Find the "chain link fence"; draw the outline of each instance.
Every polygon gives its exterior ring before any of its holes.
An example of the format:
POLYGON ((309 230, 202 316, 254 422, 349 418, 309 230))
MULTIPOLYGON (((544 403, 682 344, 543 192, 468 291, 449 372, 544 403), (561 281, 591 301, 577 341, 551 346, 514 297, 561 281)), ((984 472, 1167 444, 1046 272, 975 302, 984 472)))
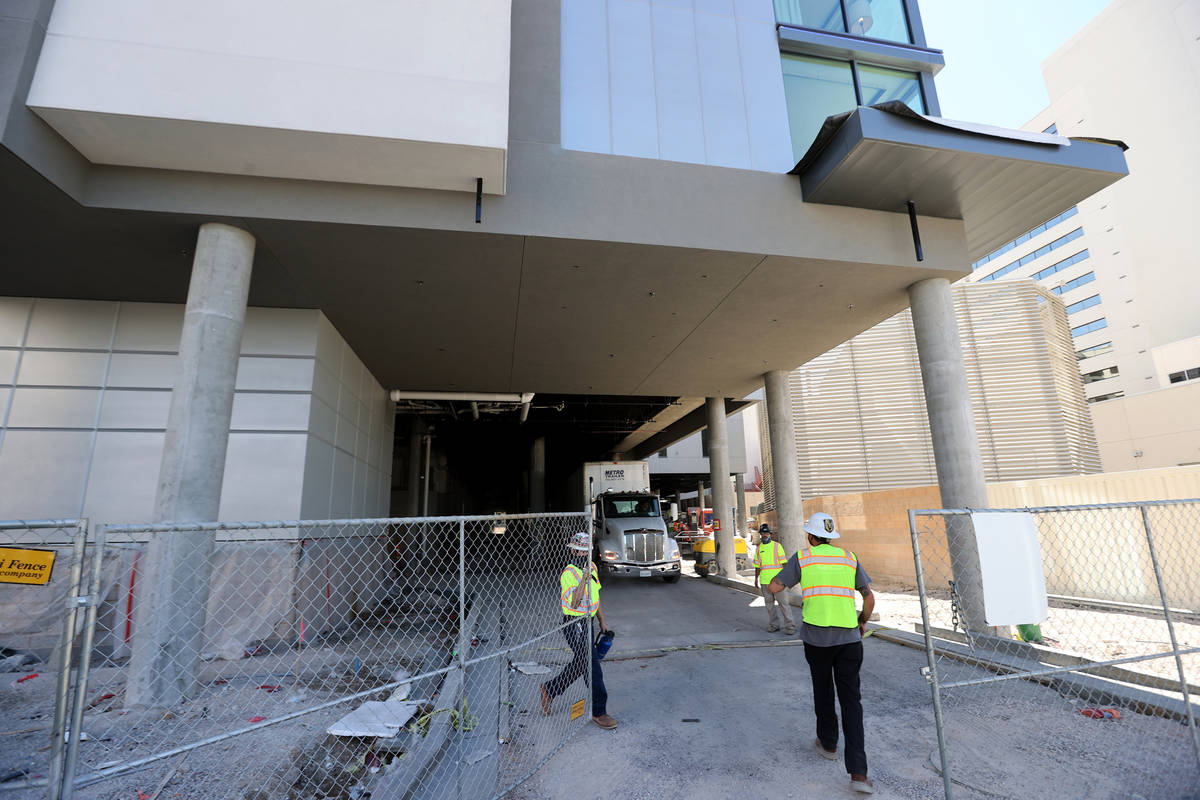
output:
POLYGON ((79 614, 85 570, 86 519, 0 521, 0 673, 0 714, 5 721, 3 736, 7 758, 0 762, 0 786, 45 793, 47 788, 61 785, 64 767, 66 731, 73 721, 68 718, 72 651, 83 617, 79 614))
POLYGON ((928 762, 943 775, 945 797, 1186 798, 1200 796, 1200 740, 1196 705, 1200 686, 1200 500, 1004 510, 911 510, 909 517, 938 740, 928 762))
MULTIPOLYGON (((26 627, 50 643, 58 629, 59 648, 28 651, 70 665, 73 648, 77 659, 75 675, 60 670, 60 692, 44 691, 24 733, 0 737, 0 766, 22 764, 24 779, 0 783, 29 797, 155 797, 254 800, 281 798, 496 798, 532 774, 589 719, 587 687, 579 680, 549 716, 542 714, 539 686, 572 658, 563 638, 558 586, 571 534, 588 530, 582 513, 409 519, 101 526, 88 538, 85 527, 0 528, 7 541, 63 550, 55 570, 54 599, 40 606, 26 627), (85 596, 85 604, 65 602, 70 593, 85 596)), ((10 616, 29 603, 21 588, 0 598, 10 616)))

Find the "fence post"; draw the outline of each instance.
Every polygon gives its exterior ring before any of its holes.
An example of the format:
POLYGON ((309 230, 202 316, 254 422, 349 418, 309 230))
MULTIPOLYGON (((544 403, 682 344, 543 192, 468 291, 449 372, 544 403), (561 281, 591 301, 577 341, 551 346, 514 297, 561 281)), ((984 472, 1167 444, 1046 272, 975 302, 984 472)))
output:
POLYGON ((1164 582, 1157 556, 1146 505, 1139 506, 1147 540, 1149 551, 1163 607, 1164 618, 1167 624, 1170 641, 1179 676, 1183 702, 1186 713, 1194 751, 1197 759, 1197 765, 1200 766, 1200 740, 1189 696, 1188 684, 1183 666, 1164 582))
POLYGON ((67 743, 62 800, 70 800, 73 796, 75 777, 78 759, 78 746, 82 733, 83 715, 87 700, 87 692, 92 650, 94 643, 102 582, 104 551, 106 540, 106 530, 104 525, 98 527, 93 543, 92 570, 87 599, 87 606, 79 657, 80 668, 77 672, 74 705, 72 710, 71 735, 67 743))
POLYGON ((62 635, 59 648, 58 676, 56 686, 53 722, 51 732, 51 761, 48 776, 48 796, 50 800, 61 800, 64 780, 65 738, 70 704, 71 686, 72 655, 85 554, 88 522, 84 519, 78 521, 73 541, 73 559, 70 573, 62 635))
POLYGON ((466 582, 465 565, 465 521, 460 517, 458 542, 459 610, 458 617, 459 623, 457 655, 460 678, 459 685, 459 695, 457 699, 458 723, 456 727, 456 798, 462 799, 462 773, 463 737, 466 727, 466 716, 464 703, 467 693, 465 667, 466 651, 470 641, 467 635, 467 625, 465 603, 465 586, 466 582))
POLYGON ((932 700, 945 798, 949 800, 953 799, 952 779, 944 729, 944 721, 940 695, 940 686, 929 618, 927 594, 924 578, 915 511, 910 509, 908 513, 911 539, 914 558, 915 576, 917 583, 928 666, 927 678, 931 686, 932 700))

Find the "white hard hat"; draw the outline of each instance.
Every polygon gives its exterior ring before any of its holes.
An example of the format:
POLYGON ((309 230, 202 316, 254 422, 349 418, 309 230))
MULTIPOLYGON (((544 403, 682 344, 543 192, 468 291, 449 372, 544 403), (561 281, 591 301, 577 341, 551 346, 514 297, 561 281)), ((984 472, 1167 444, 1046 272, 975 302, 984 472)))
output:
POLYGON ((588 533, 584 532, 578 532, 572 536, 567 545, 569 549, 581 552, 588 552, 590 549, 590 537, 588 533))
POLYGON ((822 512, 817 512, 812 515, 803 527, 806 532, 818 538, 831 539, 840 538, 833 519, 829 514, 822 512))

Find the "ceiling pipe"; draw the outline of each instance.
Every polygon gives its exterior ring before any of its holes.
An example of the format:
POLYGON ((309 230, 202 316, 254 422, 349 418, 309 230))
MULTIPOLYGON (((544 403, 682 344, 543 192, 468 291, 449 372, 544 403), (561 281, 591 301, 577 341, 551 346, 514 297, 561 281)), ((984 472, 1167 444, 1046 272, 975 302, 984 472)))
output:
POLYGON ((471 401, 470 404, 472 415, 474 421, 478 421, 480 417, 478 402, 474 401, 471 401))
POLYGON ((519 424, 523 424, 526 422, 530 409, 531 402, 534 396, 531 392, 523 396, 527 399, 523 400, 520 411, 519 424))
POLYGON ((399 402, 407 400, 444 401, 455 401, 493 403, 505 403, 522 404, 527 407, 534 397, 534 393, 483 393, 432 391, 417 391, 391 390, 388 395, 393 402, 399 402))

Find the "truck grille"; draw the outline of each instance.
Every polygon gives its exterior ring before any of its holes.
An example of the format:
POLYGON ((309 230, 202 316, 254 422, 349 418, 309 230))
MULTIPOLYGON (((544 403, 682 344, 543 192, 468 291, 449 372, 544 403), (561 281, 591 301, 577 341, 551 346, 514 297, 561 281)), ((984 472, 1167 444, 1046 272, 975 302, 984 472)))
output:
POLYGON ((629 561, 646 563, 662 561, 664 553, 664 538, 661 533, 651 532, 633 532, 625 534, 626 556, 629 561))

